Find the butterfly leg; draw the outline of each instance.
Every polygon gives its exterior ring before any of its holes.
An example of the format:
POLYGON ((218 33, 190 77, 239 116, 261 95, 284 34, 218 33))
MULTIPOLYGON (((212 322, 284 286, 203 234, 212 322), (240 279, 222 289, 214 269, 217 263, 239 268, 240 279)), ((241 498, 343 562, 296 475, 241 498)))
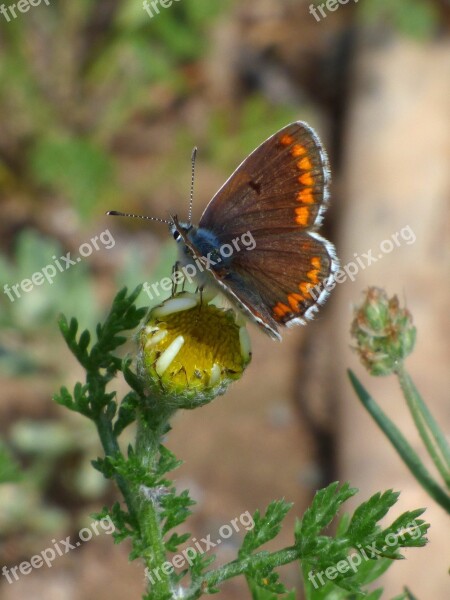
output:
MULTIPOLYGON (((181 273, 181 271, 179 271, 180 262, 177 260, 172 267, 172 295, 173 297, 177 293, 178 283, 179 285, 178 278, 176 277, 176 273, 181 273)), ((184 291, 184 282, 185 278, 183 277, 182 291, 184 291)))

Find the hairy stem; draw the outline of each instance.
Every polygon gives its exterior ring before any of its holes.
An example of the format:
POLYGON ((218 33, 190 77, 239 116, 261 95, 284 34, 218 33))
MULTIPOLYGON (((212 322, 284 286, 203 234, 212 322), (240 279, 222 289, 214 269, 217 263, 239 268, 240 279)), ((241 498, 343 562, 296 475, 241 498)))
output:
POLYGON ((195 600, 203 594, 205 588, 213 588, 217 585, 226 580, 253 570, 260 570, 269 567, 272 569, 290 563, 300 558, 301 551, 299 547, 291 546, 272 553, 264 551, 255 554, 251 556, 236 560, 224 565, 218 569, 212 570, 205 574, 200 581, 195 582, 184 597, 185 600, 195 600))
MULTIPOLYGON (((172 597, 172 584, 170 575, 162 570, 163 565, 167 560, 165 547, 161 528, 158 490, 151 490, 137 489, 136 493, 138 500, 138 512, 137 516, 140 530, 142 546, 144 550, 143 557, 146 567, 146 575, 149 581, 148 595, 144 596, 145 600, 164 600, 172 597)), ((154 471, 159 457, 159 447, 161 439, 168 429, 168 420, 173 411, 167 410, 160 406, 141 411, 137 416, 136 454, 142 466, 149 471, 154 471)))

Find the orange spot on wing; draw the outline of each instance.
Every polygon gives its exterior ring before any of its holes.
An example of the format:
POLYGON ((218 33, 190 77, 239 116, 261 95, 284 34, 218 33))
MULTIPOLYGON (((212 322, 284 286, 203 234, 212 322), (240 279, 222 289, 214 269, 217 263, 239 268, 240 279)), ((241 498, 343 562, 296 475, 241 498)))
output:
POLYGON ((291 309, 285 304, 278 302, 273 308, 273 313, 276 318, 281 318, 285 316, 286 315, 291 313, 291 309))
POLYGON ((294 140, 293 137, 287 134, 284 134, 279 140, 282 145, 287 146, 293 143, 294 140))
POLYGON ((300 302, 304 300, 304 297, 299 294, 295 293, 292 293, 288 295, 288 300, 291 307, 294 312, 298 311, 298 306, 300 302))
POLYGON ((312 189, 313 188, 307 188, 305 189, 300 191, 297 195, 297 200, 300 202, 307 204, 314 204, 315 201, 313 196, 312 189))
POLYGON ((296 158, 303 155, 307 153, 307 151, 305 147, 298 144, 295 144, 291 150, 291 153, 294 158, 296 158))
POLYGON ((305 206, 301 206, 303 207, 296 208, 295 211, 297 216, 296 217, 296 222, 300 225, 305 226, 308 224, 310 213, 309 208, 305 206))
POLYGON ((321 261, 320 257, 316 256, 311 258, 311 265, 316 269, 320 269, 321 267, 321 261))
POLYGON ((307 186, 312 186, 314 182, 314 179, 309 171, 300 176, 298 179, 301 184, 307 186))
POLYGON ((312 164, 310 159, 306 156, 299 161, 297 163, 297 167, 302 170, 307 171, 311 170, 313 165, 312 164))
POLYGON ((318 282, 318 269, 313 269, 309 271, 308 270, 307 275, 308 279, 314 284, 317 284, 318 282))
POLYGON ((299 289, 302 293, 305 298, 309 298, 311 294, 310 295, 311 284, 308 282, 301 282, 298 287, 299 287, 299 289))

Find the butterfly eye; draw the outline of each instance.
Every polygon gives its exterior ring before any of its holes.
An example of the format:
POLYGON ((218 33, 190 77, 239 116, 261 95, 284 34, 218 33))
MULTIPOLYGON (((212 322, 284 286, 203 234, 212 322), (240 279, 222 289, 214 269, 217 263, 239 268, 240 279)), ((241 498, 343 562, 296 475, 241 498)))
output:
POLYGON ((178 241, 181 236, 181 235, 178 230, 174 230, 173 232, 173 236, 176 242, 177 241, 178 241))

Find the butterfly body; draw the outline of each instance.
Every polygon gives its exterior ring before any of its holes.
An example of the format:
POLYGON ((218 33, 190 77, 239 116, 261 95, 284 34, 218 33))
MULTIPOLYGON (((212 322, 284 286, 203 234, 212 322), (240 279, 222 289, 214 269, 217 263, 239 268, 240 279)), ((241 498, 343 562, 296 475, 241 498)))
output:
POLYGON ((189 243, 189 246, 181 247, 181 252, 190 256, 189 247, 195 247, 197 256, 203 257, 210 256, 212 261, 228 262, 226 257, 221 257, 220 250, 221 245, 218 237, 212 232, 206 229, 193 226, 187 223, 178 222, 177 228, 178 226, 177 232, 183 232, 183 235, 179 237, 177 241, 185 242, 186 239, 189 243))
POLYGON ((196 283, 199 288, 217 288, 218 287, 210 270, 215 270, 217 265, 221 264, 222 270, 231 264, 231 259, 220 256, 220 243, 216 235, 210 231, 205 229, 196 227, 191 224, 178 221, 176 217, 172 217, 173 222, 170 226, 171 231, 178 244, 179 258, 178 262, 184 267, 191 266, 193 270, 189 272, 193 274, 192 278, 196 283))

